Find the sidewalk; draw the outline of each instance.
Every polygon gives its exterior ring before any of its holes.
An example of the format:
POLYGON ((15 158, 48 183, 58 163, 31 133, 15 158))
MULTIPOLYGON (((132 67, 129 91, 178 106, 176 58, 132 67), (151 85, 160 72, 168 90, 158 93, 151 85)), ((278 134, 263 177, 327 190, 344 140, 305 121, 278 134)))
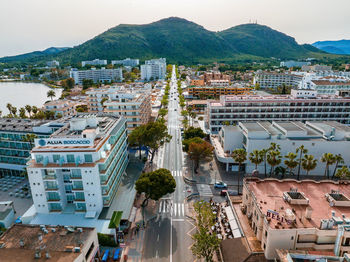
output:
MULTIPOLYGON (((143 197, 139 197, 135 199, 134 205, 137 209, 135 217, 135 220, 132 224, 129 230, 128 236, 126 242, 126 246, 122 255, 121 261, 124 261, 124 255, 128 255, 128 261, 136 262, 140 262, 142 258, 143 246, 144 243, 145 229, 143 226, 143 222, 142 211, 141 205, 144 199, 143 197), (139 232, 136 231, 139 224, 139 232)), ((145 218, 145 224, 147 228, 147 222, 155 217, 157 213, 156 202, 152 200, 150 200, 144 212, 145 218)))
POLYGON ((193 175, 192 172, 193 166, 192 159, 191 161, 185 152, 184 155, 184 162, 185 160, 184 169, 184 176, 189 179, 197 182, 198 183, 209 184, 213 184, 217 181, 223 181, 229 185, 237 185, 237 172, 233 172, 231 171, 227 172, 222 165, 219 164, 214 156, 213 161, 205 163, 200 163, 197 175, 193 170, 193 175), (213 165, 210 168, 210 163, 213 165))

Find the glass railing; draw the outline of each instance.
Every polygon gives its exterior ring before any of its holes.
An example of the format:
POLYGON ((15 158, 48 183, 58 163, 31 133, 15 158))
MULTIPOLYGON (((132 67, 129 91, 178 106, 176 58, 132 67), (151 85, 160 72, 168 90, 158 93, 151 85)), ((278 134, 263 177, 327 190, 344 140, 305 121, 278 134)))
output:
POLYGON ((45 189, 46 190, 58 190, 58 186, 57 185, 55 186, 52 185, 48 186, 46 184, 45 189))

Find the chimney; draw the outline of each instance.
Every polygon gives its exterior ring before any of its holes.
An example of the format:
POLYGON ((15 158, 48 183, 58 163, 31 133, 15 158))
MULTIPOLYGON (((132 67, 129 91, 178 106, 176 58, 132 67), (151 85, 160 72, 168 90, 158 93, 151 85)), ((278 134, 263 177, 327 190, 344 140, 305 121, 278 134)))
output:
POLYGON ((305 218, 310 220, 311 218, 312 213, 313 209, 309 206, 308 206, 305 211, 305 218))

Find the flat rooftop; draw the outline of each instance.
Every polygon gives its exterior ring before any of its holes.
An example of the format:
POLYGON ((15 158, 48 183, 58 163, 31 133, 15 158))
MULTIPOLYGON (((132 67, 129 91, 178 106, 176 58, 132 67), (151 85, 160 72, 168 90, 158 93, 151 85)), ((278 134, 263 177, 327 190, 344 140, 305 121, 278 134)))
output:
POLYGON ((268 102, 272 103, 281 102, 292 102, 296 103, 309 102, 318 102, 320 99, 323 102, 350 102, 350 99, 341 96, 335 95, 319 95, 312 97, 308 98, 302 97, 302 98, 289 95, 227 95, 221 96, 220 102, 208 102, 213 106, 223 106, 227 103, 259 103, 263 102, 267 103, 268 102))
POLYGON ((42 248, 42 260, 45 260, 45 252, 48 251, 51 257, 50 261, 73 261, 76 257, 80 255, 80 252, 66 252, 66 246, 74 247, 78 247, 82 248, 84 246, 84 242, 90 238, 95 232, 94 228, 88 228, 86 227, 82 228, 82 232, 78 231, 77 228, 71 227, 67 229, 62 226, 46 226, 47 234, 41 229, 39 225, 29 225, 15 224, 4 233, 0 238, 0 244, 5 244, 0 250, 0 255, 1 261, 38 261, 33 257, 37 248, 42 248), (41 235, 42 240, 38 239, 41 235), (22 241, 23 246, 21 246, 21 239, 22 241))
POLYGON ((240 126, 248 131, 253 133, 249 138, 254 138, 254 131, 255 132, 264 132, 268 135, 275 136, 280 135, 279 139, 283 139, 314 140, 322 140, 327 139, 322 136, 336 135, 335 136, 332 141, 348 141, 350 134, 350 127, 335 121, 308 121, 305 123, 298 121, 273 121, 272 123, 268 121, 259 121, 255 122, 251 121, 252 122, 239 122, 239 126, 240 126))
MULTIPOLYGON (((271 210, 280 214, 284 218, 290 209, 295 217, 295 223, 288 224, 287 222, 282 223, 282 227, 286 228, 319 228, 321 219, 332 219, 332 211, 336 212, 334 216, 342 218, 342 213, 346 218, 350 218, 350 207, 340 206, 330 206, 330 204, 325 196, 325 194, 333 192, 339 192, 343 195, 348 198, 350 197, 350 185, 332 181, 317 181, 308 180, 298 181, 290 179, 281 180, 273 179, 258 179, 245 179, 245 183, 250 191, 255 196, 256 202, 260 207, 262 213, 266 215, 268 210, 271 210), (292 204, 284 200, 283 193, 291 191, 291 189, 297 190, 297 192, 302 193, 309 200, 309 204, 292 204), (311 208, 311 219, 305 219, 306 208, 311 208)), ((278 222, 276 219, 271 219, 269 224, 271 228, 275 228, 278 222)))
POLYGON ((39 126, 52 122, 52 120, 40 120, 28 119, 8 118, 0 118, 0 131, 20 132, 24 132, 28 133, 33 132, 33 127, 39 126))

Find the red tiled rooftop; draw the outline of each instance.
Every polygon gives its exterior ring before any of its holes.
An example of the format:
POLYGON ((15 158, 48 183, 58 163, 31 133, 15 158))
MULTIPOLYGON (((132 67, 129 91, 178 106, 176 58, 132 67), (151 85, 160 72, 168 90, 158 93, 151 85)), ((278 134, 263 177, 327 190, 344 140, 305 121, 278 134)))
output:
MULTIPOLYGON (((295 210, 294 214, 296 217, 296 222, 294 226, 283 223, 283 227, 288 228, 294 227, 303 228, 319 228, 321 219, 330 219, 332 216, 331 212, 335 211, 335 217, 342 217, 342 213, 348 218, 350 218, 350 207, 331 206, 325 196, 326 193, 331 193, 332 189, 338 191, 348 198, 350 197, 350 184, 346 184, 327 180, 321 181, 314 181, 310 180, 298 181, 290 179, 282 180, 273 179, 255 180, 245 180, 249 189, 254 195, 261 209, 263 214, 267 214, 267 210, 274 210, 284 217, 286 209, 295 210), (291 204, 283 200, 283 193, 290 191, 291 188, 296 188, 298 192, 303 192, 309 200, 309 205, 291 204), (311 220, 305 219, 305 211, 308 206, 312 208, 311 220)), ((271 218, 270 227, 274 227, 278 221, 271 218)))

